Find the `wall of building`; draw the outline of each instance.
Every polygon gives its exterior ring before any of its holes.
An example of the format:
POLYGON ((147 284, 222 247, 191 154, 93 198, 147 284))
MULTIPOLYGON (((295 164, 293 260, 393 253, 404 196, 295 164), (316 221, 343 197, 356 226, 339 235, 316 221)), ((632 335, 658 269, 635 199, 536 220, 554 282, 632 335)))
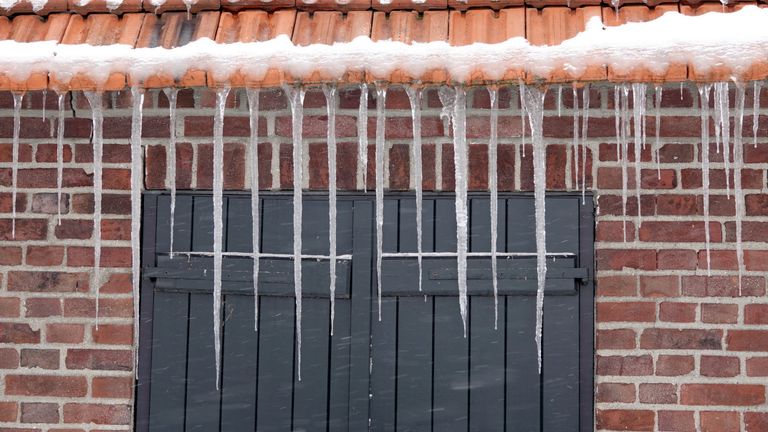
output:
MULTIPOLYGON (((621 164, 617 161, 612 87, 605 85, 591 89, 587 186, 595 190, 597 275, 596 312, 596 428, 601 430, 768 431, 766 384, 768 373, 768 308, 765 273, 768 268, 768 196, 767 191, 768 143, 746 144, 743 177, 746 199, 744 230, 746 269, 739 294, 735 248, 734 199, 727 197, 722 159, 712 139, 711 202, 712 273, 707 277, 700 164, 700 123, 694 87, 666 86, 663 101, 661 167, 658 175, 650 153, 655 131, 653 118, 648 119, 649 146, 642 151, 642 224, 637 228, 638 205, 634 195, 634 163, 629 162, 628 216, 621 214, 621 164), (626 243, 621 230, 625 220, 628 226, 626 243)), ((28 93, 23 103, 19 160, 16 239, 10 237, 12 96, 0 93, 0 431, 76 431, 129 430, 132 418, 133 353, 130 272, 130 92, 105 94, 104 206, 102 267, 104 276, 98 287, 90 285, 93 250, 91 119, 89 106, 82 94, 74 94, 66 111, 66 138, 62 221, 57 218, 55 129, 56 101, 51 93, 44 101, 42 93, 28 93), (94 324, 98 289, 101 319, 98 329, 94 324)), ((177 127, 177 184, 180 189, 210 189, 212 182, 212 141, 215 92, 203 89, 179 92, 177 127)), ((276 190, 292 188, 291 117, 282 91, 262 91, 259 129, 260 189, 276 190)), ((532 152, 529 143, 525 158, 514 150, 522 140, 517 92, 501 91, 499 126, 499 189, 532 191, 532 152)), ((440 103, 434 90, 425 93, 422 133, 424 137, 423 185, 426 190, 452 190, 454 185, 452 140, 440 117, 440 103)), ((544 133, 548 148, 548 190, 576 190, 575 165, 567 155, 573 131, 571 87, 563 91, 563 115, 556 113, 554 88, 547 95, 544 133)), ((389 190, 412 189, 408 152, 411 135, 410 105, 404 90, 394 86, 387 97, 387 176, 389 190)), ((225 188, 235 190, 249 189, 246 147, 250 124, 245 93, 231 92, 225 122, 225 188)), ((169 136, 168 101, 161 91, 150 91, 145 102, 146 189, 166 189, 166 145, 169 136)), ((341 90, 337 124, 339 189, 363 189, 363 176, 357 165, 357 89, 341 90)), ((327 186, 325 98, 320 90, 307 93, 304 129, 308 189, 324 190, 327 186)), ((482 87, 469 96, 470 190, 488 190, 487 140, 489 129, 488 94, 482 87)), ((374 187, 375 97, 370 94, 368 190, 374 187)), ((751 131, 751 117, 745 118, 745 131, 751 131)), ((768 130, 768 119, 759 132, 763 138, 768 130)))

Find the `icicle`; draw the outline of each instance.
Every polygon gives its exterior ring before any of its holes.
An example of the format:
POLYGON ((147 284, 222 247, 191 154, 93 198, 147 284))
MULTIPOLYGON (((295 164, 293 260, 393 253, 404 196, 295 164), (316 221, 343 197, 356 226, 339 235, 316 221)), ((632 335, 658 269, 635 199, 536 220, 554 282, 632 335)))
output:
POLYGON ((717 105, 719 93, 721 132, 721 139, 723 146, 723 157, 725 174, 726 188, 726 193, 729 198, 730 196, 730 117, 729 94, 729 87, 728 82, 723 82, 719 83, 715 83, 715 102, 717 105))
POLYGON ((367 191, 367 176, 368 154, 368 124, 368 85, 365 83, 360 83, 360 91, 359 108, 357 122, 358 146, 358 159, 361 167, 363 178, 363 189, 367 191))
POLYGON ((744 264, 744 256, 742 240, 742 221, 744 210, 744 197, 742 189, 741 175, 743 164, 743 124, 745 97, 745 90, 744 86, 736 83, 736 112, 734 126, 734 184, 735 206, 736 236, 736 248, 739 283, 739 295, 742 295, 742 280, 744 264))
POLYGON ((377 286, 378 308, 378 318, 381 322, 381 298, 382 294, 381 273, 383 246, 383 231, 384 205, 383 201, 384 185, 385 180, 384 176, 385 144, 385 106, 387 89, 384 84, 376 83, 376 90, 377 95, 376 106, 376 131, 375 154, 375 165, 376 185, 375 189, 376 199, 376 239, 377 243, 376 262, 377 286))
POLYGON ((258 286, 260 258, 260 219, 259 206, 260 202, 259 193, 259 162, 258 145, 259 109, 259 96, 260 92, 258 88, 248 88, 246 91, 247 95, 249 111, 250 138, 249 142, 251 175, 251 205, 252 227, 252 262, 254 306, 254 331, 258 331, 258 317, 259 309, 258 286))
POLYGON ((722 118, 722 106, 720 88, 714 83, 714 94, 713 111, 715 127, 715 131, 716 151, 719 155, 720 151, 720 139, 722 134, 721 129, 723 121, 722 118))
POLYGON ((305 90, 302 86, 292 87, 285 86, 285 91, 289 99, 292 115, 293 174, 293 240, 294 270, 296 335, 297 341, 297 372, 298 380, 301 381, 301 361, 302 331, 301 323, 302 315, 302 215, 303 205, 302 198, 303 176, 303 107, 305 90))
POLYGON ((12 238, 15 238, 16 212, 17 178, 18 176, 19 140, 20 130, 20 114, 22 102, 24 95, 23 91, 20 93, 13 93, 14 107, 13 132, 12 145, 12 200, 12 238))
POLYGON ((498 329, 498 282, 497 259, 498 217, 498 183, 497 179, 498 163, 498 117, 499 113, 498 108, 498 87, 488 87, 490 99, 490 131, 488 155, 490 200, 491 248, 492 281, 494 300, 494 330, 498 329))
POLYGON ((522 158, 526 158, 526 117, 527 111, 526 100, 525 95, 527 86, 521 81, 518 86, 519 90, 520 105, 521 127, 521 154, 522 158))
POLYGON ((753 123, 752 127, 753 135, 753 141, 754 147, 757 147, 757 139, 759 119, 760 101, 760 96, 762 85, 762 81, 753 81, 753 123))
POLYGON ((613 97, 614 107, 614 118, 616 138, 616 149, 617 161, 621 161, 621 87, 618 85, 614 85, 614 93, 613 97))
POLYGON ((99 322, 99 300, 100 282, 101 230, 102 208, 102 166, 103 144, 103 110, 102 105, 103 93, 89 91, 84 93, 89 102, 92 112, 93 165, 94 169, 93 179, 94 185, 94 265, 92 282, 92 286, 96 294, 96 325, 98 328, 99 322))
POLYGON ((334 85, 324 85, 323 88, 326 100, 328 122, 327 133, 327 149, 328 171, 329 178, 328 182, 329 198, 329 253, 330 257, 329 261, 330 273, 330 335, 333 336, 334 327, 335 309, 336 267, 337 242, 336 235, 337 227, 336 222, 337 218, 336 189, 336 134, 335 123, 337 107, 336 100, 337 87, 334 85))
POLYGON ((619 13, 619 9, 621 2, 621 0, 611 0, 610 2, 612 6, 613 6, 615 10, 615 13, 618 17, 619 13))
POLYGON ((213 317, 216 372, 216 389, 220 389, 221 353, 221 305, 223 242, 223 191, 224 175, 223 171, 224 157, 223 128, 224 117, 227 97, 230 89, 226 87, 217 91, 216 111, 214 120, 213 141, 213 207, 214 229, 214 278, 213 301, 213 317))
POLYGON ((573 123, 572 146, 571 152, 566 152, 565 174, 566 184, 568 183, 571 177, 571 154, 573 154, 575 161, 575 176, 576 182, 578 185, 579 173, 579 161, 578 157, 579 135, 579 107, 578 90, 575 86, 572 87, 573 99, 573 123))
MULTIPOLYGON (((138 353, 139 340, 140 272, 140 251, 141 207, 141 195, 143 175, 142 144, 142 110, 144 98, 143 90, 133 86, 131 90, 133 101, 131 132, 131 239, 132 263, 132 291, 133 297, 134 335, 135 353, 138 353)), ((135 354, 135 366, 138 366, 138 355, 135 354)), ((59 96, 60 104, 59 109, 62 110, 61 101, 63 94, 59 96)), ((134 368, 136 374, 139 368, 134 368)))
POLYGON ((646 84, 642 83, 632 83, 633 103, 634 133, 634 160, 635 186, 637 206, 637 222, 635 228, 638 231, 642 221, 641 188, 641 150, 644 146, 643 133, 643 125, 645 121, 644 114, 644 108, 646 100, 646 84))
POLYGON ((659 180, 661 178, 660 167, 660 150, 661 146, 660 139, 661 113, 660 115, 663 90, 663 86, 657 84, 655 87, 654 103, 655 125, 655 140, 654 155, 657 171, 657 176, 659 180))
POLYGON ((453 108, 453 136, 455 179, 455 206, 457 233, 457 273, 459 293, 459 304, 463 325, 465 339, 467 336, 467 263, 468 241, 468 206, 467 199, 468 177, 468 148, 466 134, 466 89, 462 86, 456 86, 453 108))
POLYGON ((170 241, 169 256, 172 260, 174 256, 174 232, 175 218, 176 196, 176 110, 178 89, 174 88, 167 88, 163 90, 169 102, 169 142, 166 162, 167 166, 167 172, 166 176, 171 190, 170 215, 170 241))
POLYGON ((422 260, 423 236, 423 219, 422 221, 423 203, 422 164, 421 110, 421 103, 422 91, 420 87, 414 86, 408 86, 406 90, 410 102, 412 119, 413 143, 411 149, 411 165, 410 170, 413 177, 416 199, 417 256, 418 266, 419 291, 422 292, 423 266, 422 260))
POLYGON ((627 239, 626 229, 627 221, 626 223, 627 210, 626 212, 627 202, 628 178, 628 141, 630 122, 628 110, 628 97, 629 85, 623 84, 621 90, 621 125, 620 136, 622 159, 621 157, 622 179, 622 214, 624 218, 623 225, 623 235, 625 243, 627 239))
POLYGON ((546 180, 546 147, 543 140, 543 104, 545 92, 537 88, 531 87, 526 92, 528 111, 528 116, 532 134, 534 178, 535 202, 535 227, 537 266, 536 326, 535 331, 535 338, 538 354, 538 369, 541 374, 542 362, 542 337, 544 292, 546 280, 547 265, 546 260, 546 243, 545 202, 546 180))
POLYGON ((706 254, 707 262, 707 274, 711 276, 710 245, 709 220, 709 169, 710 171, 709 155, 709 94, 712 88, 711 84, 698 85, 700 99, 701 115, 702 177, 703 201, 704 225, 706 254))
POLYGON ((581 171, 582 177, 581 181, 582 205, 586 204, 585 203, 586 175, 586 162, 588 154, 587 148, 589 112, 590 100, 590 87, 587 83, 582 90, 583 111, 582 122, 582 149, 581 171))
POLYGON ((61 225, 61 215, 62 207, 61 202, 63 171, 63 147, 64 125, 64 100, 67 93, 57 93, 58 103, 57 137, 56 154, 57 152, 57 215, 58 213, 57 224, 61 225))
POLYGON ((43 89, 42 94, 42 121, 45 122, 46 118, 46 113, 47 93, 47 89, 43 89))
POLYGON ((561 117, 562 111, 562 85, 558 85, 557 90, 556 101, 558 117, 561 117))

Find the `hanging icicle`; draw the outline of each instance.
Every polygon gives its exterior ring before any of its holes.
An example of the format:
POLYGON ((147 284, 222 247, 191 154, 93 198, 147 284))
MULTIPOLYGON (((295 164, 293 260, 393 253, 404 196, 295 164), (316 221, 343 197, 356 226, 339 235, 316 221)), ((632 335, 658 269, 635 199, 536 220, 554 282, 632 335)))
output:
POLYGON ((628 140, 630 124, 630 120, 628 112, 629 87, 626 83, 621 86, 621 94, 620 101, 621 105, 620 114, 620 132, 619 139, 621 146, 621 156, 620 160, 621 164, 622 180, 622 203, 623 229, 623 236, 625 243, 627 240, 627 223, 628 177, 628 140))
POLYGON ((663 86, 659 85, 655 86, 654 102, 655 128, 654 158, 657 171, 657 178, 661 180, 661 173, 660 150, 661 146, 660 139, 661 115, 661 106, 663 90, 663 86))
POLYGON ((588 155, 588 145, 587 141, 588 137, 589 108, 590 104, 590 87, 587 83, 582 90, 583 111, 582 122, 582 137, 581 160, 581 185, 582 205, 585 205, 586 173, 587 165, 586 163, 588 155))
POLYGON ((94 189, 94 231, 93 235, 94 239, 94 264, 92 282, 92 287, 95 291, 96 295, 96 325, 98 329, 100 312, 99 299, 101 278, 100 269, 101 245, 102 194, 102 166, 103 144, 103 93, 88 91, 85 95, 91 107, 92 113, 92 132, 93 154, 93 162, 94 172, 93 177, 94 189))
POLYGON ((728 82, 715 83, 715 106, 719 105, 719 118, 721 135, 720 140, 723 146, 723 158, 725 174, 726 190, 727 197, 730 197, 730 113, 729 90, 728 82))
POLYGON ((15 239, 16 217, 16 203, 18 176, 19 143, 20 127, 20 114, 22 102, 24 96, 24 92, 18 93, 14 92, 13 94, 14 108, 13 126, 12 149, 12 191, 11 195, 12 215, 12 238, 15 239))
POLYGON ((739 287, 739 295, 742 295, 742 280, 744 264, 744 256, 742 238, 742 219, 744 215, 744 209, 745 205, 742 187, 741 175, 744 161, 743 154, 743 123, 745 99, 745 87, 737 82, 736 87, 736 112, 734 122, 734 184, 735 206, 736 236, 736 250, 738 271, 739 287))
POLYGON ((528 110, 528 116, 532 134, 534 177, 535 209, 535 226, 537 270, 536 321, 535 334, 535 341, 537 346, 538 360, 538 370, 541 374, 542 364, 542 342, 544 293, 547 269, 545 198, 546 186, 546 146, 543 140, 543 106, 545 91, 531 86, 525 92, 528 110))
POLYGON ((645 147, 643 127, 645 121, 644 114, 644 110, 646 99, 646 84, 642 83, 632 83, 633 103, 634 139, 634 163, 635 187, 637 206, 637 222, 635 226, 636 233, 639 230, 642 220, 641 189, 641 149, 645 147))
POLYGON ((490 132, 488 154, 488 161, 490 198, 491 250, 492 283, 494 300, 494 330, 498 330, 498 281, 497 258, 498 220, 498 121, 499 112, 498 105, 498 100, 499 92, 497 87, 491 85, 488 89, 490 100, 490 132))
POLYGON ((171 196, 170 199, 170 230, 169 228, 170 240, 169 256, 172 260, 174 256, 174 238, 176 195, 176 110, 178 89, 174 88, 167 88, 163 90, 169 102, 169 140, 166 163, 167 172, 166 175, 170 189, 171 196))
POLYGON ((456 86, 454 90, 454 100, 452 117, 455 178, 455 209, 457 232, 457 273, 459 293, 459 305, 464 331, 464 337, 467 338, 467 310, 468 306, 467 291, 467 265, 468 239, 468 204, 467 199, 468 177, 468 148, 466 134, 466 89, 462 86, 456 86))
POLYGON ((61 198, 62 194, 63 170, 63 157, 64 117, 64 102, 66 93, 57 93, 58 110, 57 125, 57 142, 56 146, 57 164, 57 224, 61 226, 62 202, 61 198))
POLYGON ((566 151, 565 175, 566 185, 567 187, 571 177, 571 160, 575 160, 575 178, 578 185, 579 173, 579 164, 578 149, 580 137, 579 136, 579 106, 578 89, 574 86, 572 87, 573 107, 573 127, 571 151, 566 151))
POLYGON ((216 111, 214 120, 213 141, 213 207, 214 229, 214 278, 213 301, 213 317, 216 372, 216 389, 220 389, 221 353, 221 305, 223 242, 223 191, 224 175, 223 171, 224 159, 223 126, 227 96, 230 89, 227 87, 217 90, 216 111))
POLYGON ((336 239, 337 226, 336 221, 337 217, 336 180, 337 175, 336 168, 336 128, 335 128, 337 105, 336 99, 337 88, 335 84, 333 85, 323 85, 323 91, 326 99, 327 115, 328 120, 327 135, 328 186, 329 196, 329 238, 330 296, 330 335, 333 336, 334 329, 335 307, 336 271, 337 237, 336 239))
POLYGON ((134 371, 138 374, 139 322, 140 290, 140 259, 141 201, 141 195, 143 175, 142 144, 142 121, 143 115, 142 111, 144 99, 144 90, 133 86, 131 90, 133 105, 132 109, 131 138, 130 142, 131 148, 131 241, 132 263, 132 285, 134 326, 133 330, 135 349, 134 371))
POLYGON ((698 89, 700 98, 701 116, 701 155, 702 163, 701 167, 702 173, 703 205, 706 254, 707 268, 707 275, 711 276, 710 243, 709 220, 709 189, 710 177, 709 173, 710 169, 709 156, 709 95, 712 88, 712 84, 699 84, 698 89))
POLYGON ((363 179, 363 189, 367 192, 368 138, 368 92, 369 92, 367 83, 360 83, 360 92, 359 107, 357 121, 358 147, 358 158, 362 173, 363 179))
POLYGON ((259 306, 258 287, 260 259, 260 216, 259 179, 260 175, 259 170, 258 138, 259 116, 259 96, 260 92, 258 88, 248 88, 246 91, 248 101, 249 113, 250 136, 249 143, 251 175, 251 205, 252 227, 252 262, 254 306, 254 331, 258 331, 259 306))
POLYGON ((562 111, 562 90, 563 86, 562 85, 558 85, 557 87, 556 102, 558 117, 561 117, 562 111))
POLYGON ((383 231, 384 205, 383 201, 384 185, 385 180, 384 175, 385 145, 385 125, 386 121, 385 112, 385 108, 387 89, 385 85, 377 82, 376 87, 377 98, 376 103, 376 131, 375 154, 375 165, 376 185, 375 189, 376 199, 376 262, 377 284, 378 310, 378 318, 381 322, 381 306, 382 296, 381 273, 383 246, 383 231))
POLYGON ((618 85, 614 85, 613 92, 614 113, 614 117, 616 140, 616 153, 617 161, 621 160, 621 102, 621 86, 617 84, 618 85))
POLYGON ((757 140, 759 120, 760 101, 760 97, 762 85, 762 81, 753 81, 753 122, 752 126, 753 136, 753 143, 754 147, 757 147, 757 140))
POLYGON ((421 106, 422 90, 419 85, 405 87, 410 102, 412 121, 413 143, 411 149, 411 163, 410 170, 413 180, 416 197, 416 219, 417 241, 418 280, 419 290, 422 293, 423 277, 423 265, 422 261, 423 243, 423 195, 422 172, 422 151, 421 122, 421 106))
POLYGON ((521 142, 520 149, 521 157, 524 158, 526 157, 526 119, 527 111, 526 100, 525 95, 527 86, 520 80, 518 87, 519 91, 520 107, 521 131, 521 142))
POLYGON ((297 372, 298 380, 301 381, 301 366, 302 328, 301 324, 302 316, 302 226, 303 204, 302 200, 303 176, 303 108, 305 90, 302 86, 290 87, 286 86, 285 91, 288 97, 292 114, 293 175, 293 249, 294 271, 295 306, 297 349, 297 372))

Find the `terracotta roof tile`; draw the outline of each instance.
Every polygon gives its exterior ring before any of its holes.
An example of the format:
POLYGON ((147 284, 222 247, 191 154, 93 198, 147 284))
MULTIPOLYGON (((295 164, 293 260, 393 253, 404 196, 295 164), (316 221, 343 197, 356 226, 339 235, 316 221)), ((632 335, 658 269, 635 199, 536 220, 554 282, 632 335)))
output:
MULTIPOLYGON (((19 16, 11 20, 5 17, 0 17, 0 40, 12 40, 19 42, 60 41, 64 34, 70 18, 69 14, 55 14, 46 19, 35 15, 27 15, 19 16)), ((48 87, 48 75, 44 73, 33 73, 27 80, 20 82, 15 80, 10 77, 0 74, 0 88, 12 90, 40 90, 48 87)))
POLYGON ((371 9, 371 0, 296 0, 295 7, 300 10, 313 11, 339 11, 343 12, 352 11, 365 11, 371 9))
POLYGON ((440 9, 447 9, 447 0, 372 0, 371 5, 372 9, 379 11, 409 10, 420 11, 440 9))
POLYGON ((113 9, 110 9, 106 0, 90 0, 84 4, 79 0, 68 0, 67 9, 72 12, 84 15, 95 13, 104 13, 119 14, 135 12, 143 12, 143 9, 141 0, 122 0, 119 6, 113 9))
POLYGON ((8 9, 0 8, 0 15, 4 15, 9 16, 21 14, 35 14, 43 16, 57 12, 63 12, 68 10, 68 0, 48 0, 46 3, 41 9, 35 10, 33 3, 29 0, 21 0, 8 9))
POLYGON ((465 10, 479 8, 485 8, 497 10, 513 6, 523 6, 526 2, 523 0, 448 0, 448 7, 452 9, 461 10, 465 10))
POLYGON ((295 0, 221 0, 221 9, 234 12, 243 10, 254 9, 258 9, 268 11, 272 11, 281 9, 294 8, 296 4, 295 0))
POLYGON ((184 11, 188 13, 197 13, 203 11, 213 11, 221 9, 221 5, 219 0, 197 0, 188 4, 183 1, 185 0, 166 0, 163 4, 158 7, 152 5, 151 0, 143 0, 143 8, 146 12, 150 12, 158 14, 170 11, 184 11))

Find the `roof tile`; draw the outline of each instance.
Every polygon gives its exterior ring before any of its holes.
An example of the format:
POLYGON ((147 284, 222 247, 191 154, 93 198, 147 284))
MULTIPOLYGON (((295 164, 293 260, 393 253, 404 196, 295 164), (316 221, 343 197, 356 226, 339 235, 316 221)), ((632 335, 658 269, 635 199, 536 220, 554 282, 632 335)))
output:
POLYGON ((448 0, 448 7, 452 9, 460 10, 464 11, 465 10, 477 8, 487 8, 495 10, 499 10, 507 7, 516 6, 522 6, 525 4, 525 0, 448 0))
POLYGON ((373 10, 380 11, 408 10, 421 11, 439 9, 447 9, 447 0, 371 0, 371 6, 373 10))
POLYGON ((67 9, 72 12, 84 15, 95 13, 103 13, 120 14, 134 12, 143 12, 143 9, 141 0, 122 0, 120 4, 114 8, 110 8, 109 3, 105 0, 88 0, 87 2, 83 2, 80 0, 68 0, 67 9))
POLYGON ((154 6, 151 2, 151 0, 143 0, 143 9, 148 12, 159 14, 169 11, 185 11, 188 13, 197 13, 203 11, 219 10, 221 5, 219 0, 202 0, 190 1, 186 3, 182 0, 166 0, 159 6, 154 6))
MULTIPOLYGON (((25 15, 16 17, 12 20, 0 16, 0 40, 12 40, 19 42, 60 41, 64 33, 70 18, 69 14, 55 14, 46 19, 35 15, 25 15)), ((29 78, 24 81, 19 82, 8 76, 0 75, 0 88, 12 90, 38 90, 48 88, 48 74, 40 72, 31 74, 29 78)))
POLYGON ((339 11, 343 12, 352 11, 363 11, 371 9, 371 0, 296 0, 295 7, 300 10, 315 11, 339 11))
POLYGON ((21 14, 35 14, 43 16, 57 12, 63 12, 68 10, 68 0, 48 0, 40 9, 36 10, 31 0, 20 0, 8 9, 0 8, 0 15, 11 16, 21 14))

